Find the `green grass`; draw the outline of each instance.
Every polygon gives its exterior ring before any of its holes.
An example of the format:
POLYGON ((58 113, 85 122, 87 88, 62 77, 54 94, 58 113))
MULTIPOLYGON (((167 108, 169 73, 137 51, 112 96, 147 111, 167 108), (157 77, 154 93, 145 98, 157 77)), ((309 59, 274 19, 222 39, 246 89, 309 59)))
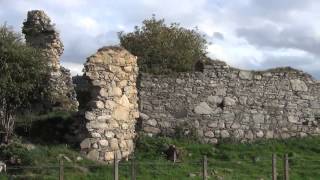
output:
MULTIPOLYGON (((201 179, 202 165, 202 159, 205 154, 208 158, 208 169, 209 179, 220 179, 229 180, 271 179, 271 158, 273 153, 277 153, 277 159, 278 179, 282 179, 283 171, 283 164, 282 157, 284 153, 289 153, 290 173, 290 180, 316 180, 320 179, 320 137, 294 138, 283 140, 263 140, 252 143, 238 143, 225 141, 217 145, 202 144, 194 140, 181 138, 175 139, 164 137, 155 137, 153 138, 141 136, 136 143, 135 156, 137 180, 168 180, 201 179), (171 144, 177 145, 180 152, 179 163, 174 164, 165 158, 164 151, 171 144), (190 177, 190 173, 195 175, 195 177, 190 177)), ((58 166, 59 158, 63 155, 69 158, 71 162, 64 160, 65 167, 65 179, 70 180, 87 180, 112 179, 112 166, 99 163, 84 159, 77 162, 77 157, 81 157, 79 150, 75 147, 69 146, 62 142, 46 143, 40 141, 48 141, 47 137, 43 139, 39 137, 34 140, 35 148, 31 150, 27 150, 22 142, 26 139, 31 140, 30 137, 23 137, 16 143, 11 145, 10 147, 0 148, 0 158, 8 158, 13 156, 21 159, 21 166, 27 166, 23 169, 9 169, 8 174, 20 175, 21 179, 57 179, 59 170, 58 166), (43 167, 33 169, 30 167, 43 167)), ((121 161, 119 167, 120 179, 130 179, 130 161, 121 161)), ((68 116, 55 121, 68 121, 68 116)), ((0 179, 6 179, 6 176, 0 176, 0 179)), ((53 115, 49 119, 55 119, 53 115)), ((39 131, 40 135, 45 132, 39 131)))

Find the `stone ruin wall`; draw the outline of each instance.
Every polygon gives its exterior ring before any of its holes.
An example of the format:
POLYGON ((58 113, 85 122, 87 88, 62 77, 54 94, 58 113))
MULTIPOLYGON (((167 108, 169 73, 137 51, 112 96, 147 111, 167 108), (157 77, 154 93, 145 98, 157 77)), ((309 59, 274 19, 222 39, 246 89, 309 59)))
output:
POLYGON ((46 98, 49 107, 54 108, 66 110, 77 110, 78 106, 78 102, 76 98, 76 95, 72 81, 70 71, 60 65, 60 57, 64 50, 62 42, 60 39, 59 34, 56 30, 49 17, 42 11, 38 10, 28 11, 27 19, 23 24, 23 30, 22 30, 25 35, 26 42, 31 46, 40 49, 44 55, 47 59, 48 65, 50 69, 48 84, 48 89, 50 93, 46 98))
POLYGON ((139 116, 137 99, 136 79, 138 74, 137 59, 126 50, 122 48, 109 46, 99 49, 97 53, 89 57, 85 65, 84 79, 90 84, 88 88, 90 91, 91 99, 84 110, 84 114, 86 123, 86 128, 88 132, 88 137, 81 142, 81 151, 86 154, 89 159, 109 162, 113 161, 115 153, 119 159, 122 158, 127 158, 133 152, 134 148, 135 128, 136 120, 139 116))
POLYGON ((223 62, 217 61, 206 62, 203 72, 183 73, 170 76, 164 75, 161 76, 145 74, 141 74, 139 92, 140 127, 143 132, 149 135, 169 135, 196 136, 201 140, 208 143, 215 143, 224 138, 228 138, 240 141, 250 141, 262 138, 277 138, 300 137, 320 134, 320 83, 307 74, 291 68, 281 68, 265 71, 246 71, 232 68, 223 62))
MULTIPOLYGON (((134 149, 135 128, 148 135, 196 136, 204 142, 214 144, 225 138, 241 141, 251 141, 262 138, 279 138, 300 137, 320 134, 320 83, 307 74, 291 68, 281 68, 265 71, 246 71, 229 67, 226 63, 218 61, 211 61, 204 64, 203 72, 182 73, 170 75, 152 75, 142 73, 136 85, 138 75, 137 58, 121 47, 104 47, 89 58, 85 64, 84 84, 83 91, 90 90, 89 102, 84 104, 79 114, 83 114, 86 132, 79 131, 84 137, 80 145, 82 151, 90 159, 109 162, 113 160, 115 152, 119 158, 127 158, 134 149)), ((63 52, 63 45, 57 32, 46 14, 42 11, 28 11, 28 18, 24 23, 23 32, 26 38, 26 42, 32 46, 41 49, 47 59, 50 70, 49 88, 52 93, 51 106, 59 106, 64 109, 73 110, 79 108, 69 71, 60 65, 60 57, 63 52)))

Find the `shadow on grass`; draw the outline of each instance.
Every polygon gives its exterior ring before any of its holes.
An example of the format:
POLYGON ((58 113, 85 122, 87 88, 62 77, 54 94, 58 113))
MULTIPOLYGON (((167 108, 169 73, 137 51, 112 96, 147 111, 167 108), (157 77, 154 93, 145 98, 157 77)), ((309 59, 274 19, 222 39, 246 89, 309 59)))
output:
POLYGON ((18 118, 17 123, 15 130, 16 134, 17 135, 30 142, 36 144, 47 145, 70 144, 70 140, 72 135, 72 128, 77 117, 75 113, 65 112, 52 112, 47 114, 41 115, 37 115, 31 114, 18 118))

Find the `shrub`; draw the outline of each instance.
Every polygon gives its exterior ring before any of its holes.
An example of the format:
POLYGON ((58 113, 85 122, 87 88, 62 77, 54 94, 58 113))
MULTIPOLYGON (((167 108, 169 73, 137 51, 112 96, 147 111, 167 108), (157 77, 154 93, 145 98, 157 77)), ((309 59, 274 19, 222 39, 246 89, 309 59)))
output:
POLYGON ((44 59, 39 51, 26 45, 23 41, 20 34, 16 33, 5 25, 1 25, 0 28, 0 121, 0 134, 2 130, 3 135, 0 141, 7 143, 13 132, 16 114, 18 110, 25 107, 39 94, 39 90, 41 86, 41 82, 43 82, 47 72, 46 67, 47 67, 44 59))
POLYGON ((140 71, 157 74, 161 74, 173 72, 178 72, 191 71, 196 63, 197 62, 205 57, 207 45, 207 41, 205 40, 204 36, 199 33, 197 29, 187 29, 182 27, 177 23, 172 23, 170 26, 166 25, 164 19, 157 20, 154 15, 151 19, 144 20, 142 27, 136 26, 134 31, 129 33, 119 32, 119 37, 121 45, 133 54, 138 56, 138 63, 140 71))

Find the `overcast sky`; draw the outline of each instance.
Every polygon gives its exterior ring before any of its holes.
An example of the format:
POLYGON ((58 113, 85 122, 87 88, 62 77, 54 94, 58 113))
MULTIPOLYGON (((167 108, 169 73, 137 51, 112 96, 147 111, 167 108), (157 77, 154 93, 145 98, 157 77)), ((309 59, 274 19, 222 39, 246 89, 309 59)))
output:
POLYGON ((132 31, 135 25, 141 25, 142 20, 148 18, 155 14, 157 18, 165 18, 167 23, 178 22, 183 26, 189 28, 198 27, 200 31, 204 33, 212 44, 208 47, 209 57, 218 58, 225 61, 232 66, 245 69, 265 69, 282 66, 291 66, 305 71, 312 74, 315 78, 320 79, 320 32, 320 0, 314 0, 195 0, 0 0, 0 23, 6 22, 16 30, 21 32, 21 26, 29 10, 40 9, 45 11, 56 25, 65 46, 65 50, 61 61, 64 66, 70 69, 73 75, 81 74, 82 66, 88 56, 96 52, 101 46, 118 44, 117 31, 123 31, 128 32, 132 31))

